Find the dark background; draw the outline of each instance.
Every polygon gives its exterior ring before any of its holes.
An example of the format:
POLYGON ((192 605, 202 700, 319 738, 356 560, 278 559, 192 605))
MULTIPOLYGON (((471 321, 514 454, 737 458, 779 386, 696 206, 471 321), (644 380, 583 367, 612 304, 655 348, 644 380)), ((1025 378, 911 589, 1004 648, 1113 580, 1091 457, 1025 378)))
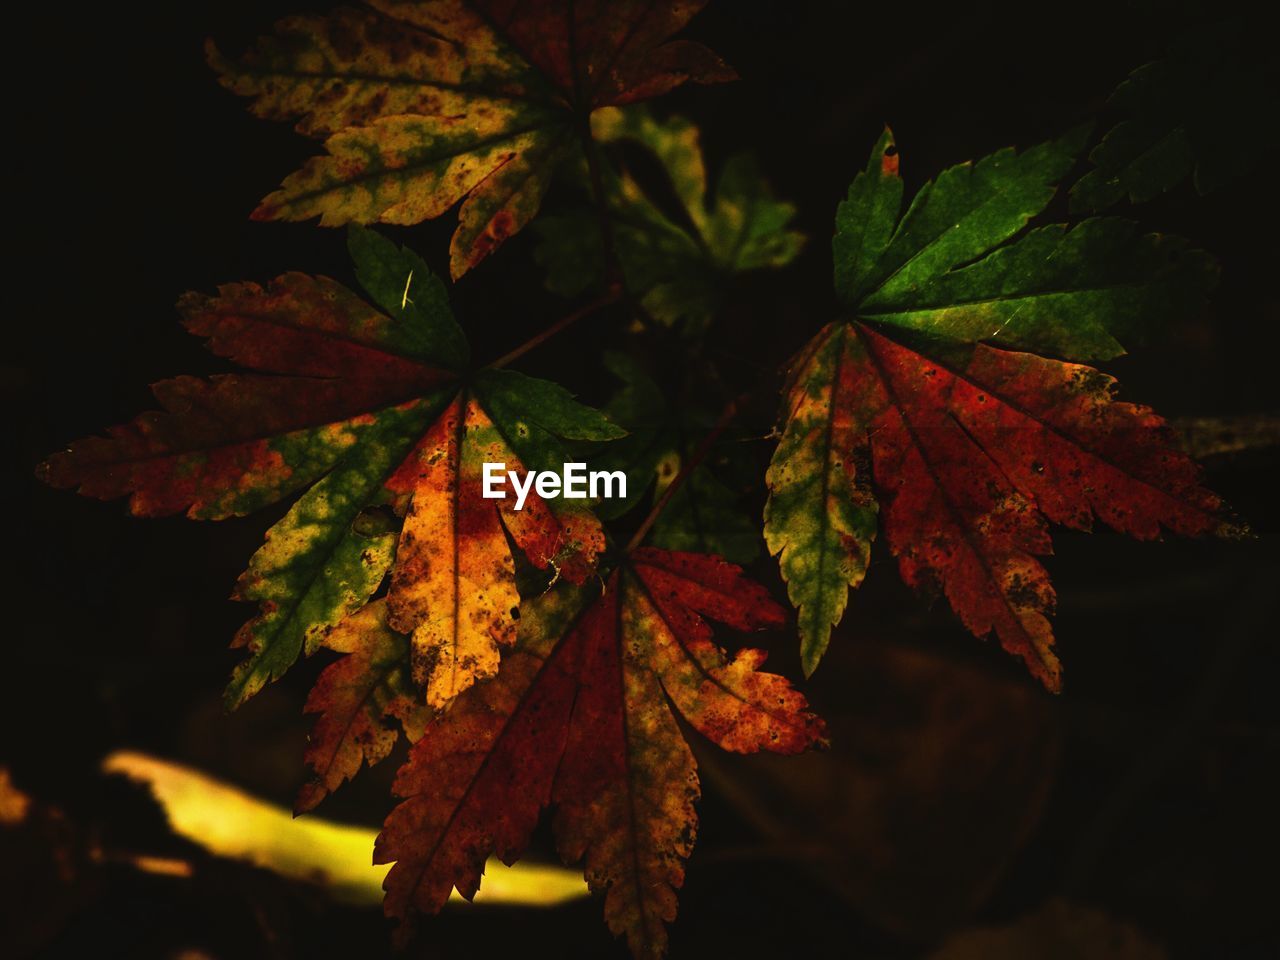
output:
MULTIPOLYGON (((930 610, 902 586, 883 549, 806 692, 833 725, 834 751, 787 766, 720 756, 703 760, 702 830, 672 933, 672 955, 921 957, 960 927, 1010 922, 1057 896, 1134 925, 1176 957, 1262 957, 1275 928, 1278 713, 1276 703, 1277 453, 1256 451, 1210 460, 1207 479, 1259 533, 1257 541, 1136 543, 1109 532, 1056 535, 1057 630, 1067 687, 1058 699, 1045 694, 993 645, 973 640, 939 604, 930 610)), ((0 762, 39 803, 62 811, 57 841, 73 850, 88 837, 160 853, 199 856, 169 836, 142 792, 95 774, 102 755, 125 746, 182 761, 287 805, 304 777, 302 700, 322 663, 306 662, 232 716, 221 713, 220 689, 237 656, 226 644, 251 610, 226 599, 236 575, 282 510, 217 524, 129 519, 123 503, 97 503, 40 487, 31 472, 43 455, 151 405, 146 384, 167 376, 225 369, 178 327, 172 305, 181 291, 300 269, 352 282, 341 231, 248 221, 253 204, 318 148, 281 125, 258 121, 217 85, 201 59, 205 35, 235 51, 281 14, 324 4, 224 1, 146 6, 25 4, 9 34, 11 101, 7 329, 0 383, 10 413, 8 607, 0 682, 0 762)), ((659 105, 699 121, 710 167, 749 147, 812 241, 790 269, 746 279, 718 320, 712 341, 732 346, 725 377, 757 392, 738 439, 769 430, 777 365, 834 314, 828 241, 834 208, 885 121, 894 125, 910 192, 946 166, 1012 144, 1025 147, 1106 112, 1106 96, 1131 68, 1156 56, 1197 17, 1174 4, 858 4, 722 2, 700 15, 691 29, 741 72, 738 84, 681 90, 659 105)), ((332 906, 322 894, 237 865, 206 862, 191 881, 82 864, 65 883, 37 844, 5 840, 6 938, 53 955, 169 956, 196 947, 215 957, 381 955, 388 932, 378 912, 332 906)), ((1275 190, 1266 166, 1251 178, 1203 199, 1187 185, 1132 212, 1148 227, 1182 233, 1218 256, 1224 272, 1209 315, 1165 332, 1143 351, 1109 365, 1133 398, 1173 416, 1262 413, 1278 409, 1275 190)), ((552 910, 452 909, 424 927, 411 956, 624 956, 601 922, 598 901, 552 910)), ((545 292, 523 235, 457 285, 456 306, 481 359, 507 351, 567 309, 545 292)), ((627 343, 606 316, 529 354, 519 368, 558 379, 593 403, 608 396, 598 350, 627 343)), ((334 797, 319 814, 375 826, 388 809, 392 758, 334 797)), ((398 232, 444 274, 453 214, 398 232)), ((798 676, 794 636, 771 637, 774 669, 798 676)), ((783 595, 772 561, 753 571, 783 595)), ((762 473, 771 446, 753 445, 762 473)))

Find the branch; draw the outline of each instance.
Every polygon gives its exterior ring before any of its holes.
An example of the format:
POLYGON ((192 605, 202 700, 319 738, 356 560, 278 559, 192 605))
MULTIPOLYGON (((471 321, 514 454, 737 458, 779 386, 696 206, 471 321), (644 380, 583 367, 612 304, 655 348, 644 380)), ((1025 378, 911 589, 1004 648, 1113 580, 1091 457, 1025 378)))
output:
POLYGON ((619 300, 621 296, 621 291, 611 291, 605 295, 573 311, 512 350, 487 365, 487 369, 497 369, 502 368, 578 321, 619 300))
POLYGON ((1199 459, 1265 448, 1280 445, 1280 413, 1261 413, 1221 417, 1204 416, 1178 418, 1170 421, 1170 425, 1181 439, 1184 449, 1194 458, 1199 459))
POLYGON ((629 288, 617 251, 612 220, 607 197, 598 145, 592 133, 588 113, 581 122, 580 135, 588 167, 593 208, 596 214, 603 253, 604 265, 603 281, 606 291, 615 293, 625 300, 632 317, 650 332, 661 332, 662 328, 629 288))
POLYGON ((616 249, 598 148, 591 130, 589 114, 584 114, 581 123, 581 138, 588 166, 593 204, 596 212, 604 255, 605 285, 608 291, 621 293, 624 285, 623 273, 616 249))

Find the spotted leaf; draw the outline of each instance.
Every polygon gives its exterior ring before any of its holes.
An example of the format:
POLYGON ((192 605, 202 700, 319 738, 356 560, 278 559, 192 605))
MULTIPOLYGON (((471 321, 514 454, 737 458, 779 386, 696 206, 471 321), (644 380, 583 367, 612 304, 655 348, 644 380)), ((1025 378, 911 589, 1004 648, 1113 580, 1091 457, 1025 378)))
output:
POLYGON ((367 764, 371 766, 385 758, 393 748, 402 729, 411 742, 419 738, 430 716, 409 676, 409 640, 388 626, 385 601, 377 599, 338 623, 324 637, 324 647, 345 655, 322 671, 306 702, 306 712, 318 715, 304 758, 314 772, 314 779, 302 788, 294 805, 298 813, 309 811, 367 764))
POLYGON ((427 729, 396 778, 395 792, 404 798, 387 819, 375 851, 375 862, 395 862, 385 882, 387 914, 400 918, 439 911, 454 888, 469 899, 479 889, 485 859, 492 854, 512 863, 521 855, 544 808, 553 807, 558 847, 566 861, 584 861, 587 881, 604 899, 605 918, 615 934, 625 936, 635 957, 661 957, 697 828, 698 774, 675 715, 727 751, 795 753, 823 742, 823 724, 783 678, 760 671, 764 653, 748 649, 729 657, 714 642, 708 618, 742 631, 782 625, 782 611, 759 586, 717 557, 641 548, 599 587, 560 586, 526 606, 518 641, 496 678, 472 687, 427 729))
POLYGON ((657 96, 687 81, 719 82, 734 76, 716 56, 697 43, 670 39, 700 8, 705 0, 656 4, 632 0, 545 0, 516 4, 499 0, 376 0, 366 7, 342 7, 328 15, 288 17, 237 60, 226 57, 211 43, 208 58, 229 90, 253 98, 253 112, 267 119, 296 120, 299 133, 325 139, 326 156, 313 158, 256 208, 255 219, 319 219, 323 225, 379 222, 408 225, 439 216, 462 200, 451 248, 451 273, 457 278, 532 219, 554 171, 566 157, 579 154, 578 133, 592 110, 657 96))
POLYGON ((600 525, 580 501, 544 502, 533 493, 522 512, 509 500, 481 500, 480 462, 506 462, 509 470, 561 468, 563 440, 608 440, 624 432, 557 386, 504 370, 465 376, 467 344, 450 311, 444 287, 414 254, 357 227, 350 244, 360 278, 384 313, 329 278, 287 274, 268 285, 228 284, 214 297, 188 293, 179 304, 188 330, 207 338, 210 349, 255 371, 203 380, 184 376, 155 386, 164 410, 75 443, 40 467, 44 480, 103 499, 129 495, 133 513, 151 517, 185 510, 194 519, 238 516, 305 490, 268 536, 237 583, 235 597, 260 603, 260 612, 235 637, 251 654, 235 670, 226 697, 235 707, 319 646, 330 629, 361 607, 390 573, 389 622, 412 637, 413 675, 434 708, 497 665, 497 649, 513 640, 518 597, 508 534, 534 565, 580 583, 590 575, 604 541, 600 525))
POLYGON ((947 171, 923 187, 899 219, 902 191, 897 150, 887 130, 836 213, 835 285, 854 317, 825 326, 792 362, 785 394, 782 435, 767 475, 766 543, 777 557, 798 615, 803 668, 814 670, 853 588, 863 580, 879 525, 907 583, 945 597, 967 628, 981 637, 992 633, 1053 691, 1061 682, 1049 620, 1055 596, 1039 557, 1051 552, 1049 521, 1087 531, 1096 517, 1118 531, 1149 540, 1165 529, 1187 535, 1236 533, 1219 499, 1199 485, 1197 467, 1181 452, 1151 409, 1113 400, 1115 380, 1090 367, 1021 351, 1035 350, 1071 359, 1109 358, 1123 352, 1118 342, 1199 305, 1215 279, 1211 262, 1176 238, 1141 235, 1126 221, 1098 219, 1021 231, 1045 207, 1082 144, 1082 131, 1018 154, 1009 149, 947 171))
MULTIPOLYGON (((806 238, 790 226, 796 208, 775 197, 749 154, 730 157, 710 191, 696 126, 679 116, 659 122, 641 105, 626 109, 605 108, 594 113, 592 125, 596 139, 605 144, 628 142, 642 146, 658 160, 678 201, 678 210, 668 212, 624 169, 607 177, 617 253, 630 290, 636 291, 647 314, 666 325, 682 324, 686 335, 704 333, 726 294, 726 279, 751 271, 785 266, 799 254, 806 238)), ((540 241, 535 254, 546 270, 548 288, 564 296, 575 296, 604 280, 605 266, 598 244, 593 244, 595 213, 584 209, 542 218, 535 229, 540 241)))

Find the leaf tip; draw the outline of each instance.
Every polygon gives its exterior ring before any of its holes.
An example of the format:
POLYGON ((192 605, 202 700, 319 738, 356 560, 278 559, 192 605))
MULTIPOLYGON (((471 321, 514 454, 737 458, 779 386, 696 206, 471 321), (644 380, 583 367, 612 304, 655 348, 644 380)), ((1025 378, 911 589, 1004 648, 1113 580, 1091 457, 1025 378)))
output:
POLYGON ((323 785, 319 782, 314 780, 305 784, 298 790, 293 806, 292 815, 295 819, 314 810, 327 794, 323 785))
MULTIPOLYGON (((223 695, 224 712, 232 713, 255 695, 262 687, 265 681, 254 668, 254 656, 241 662, 234 670, 223 695)), ((233 646, 239 645, 233 640, 233 646)))
POLYGON ((801 658, 801 667, 805 679, 809 680, 817 668, 822 658, 823 651, 817 648, 813 645, 806 644, 802 649, 801 658))
POLYGON ((869 172, 875 173, 884 178, 895 178, 899 176, 900 159, 894 136, 891 127, 886 123, 873 151, 868 167, 869 172))
POLYGON ((1057 144, 1065 152, 1073 157, 1077 157, 1082 153, 1095 125, 1094 120, 1087 120, 1068 130, 1063 136, 1058 139, 1057 144))
POLYGON ((269 202, 271 198, 266 198, 248 215, 250 220, 256 222, 266 222, 278 219, 280 207, 273 203, 269 202))
POLYGON ((474 266, 477 261, 470 258, 459 249, 451 244, 449 264, 450 280, 455 283, 459 280, 474 266))
POLYGON ((372 243, 378 235, 373 231, 358 222, 352 221, 347 224, 347 249, 354 259, 361 244, 372 243))
POLYGON ((217 73, 224 75, 229 72, 231 64, 229 60, 221 51, 212 37, 205 37, 202 44, 203 51, 206 64, 217 73))

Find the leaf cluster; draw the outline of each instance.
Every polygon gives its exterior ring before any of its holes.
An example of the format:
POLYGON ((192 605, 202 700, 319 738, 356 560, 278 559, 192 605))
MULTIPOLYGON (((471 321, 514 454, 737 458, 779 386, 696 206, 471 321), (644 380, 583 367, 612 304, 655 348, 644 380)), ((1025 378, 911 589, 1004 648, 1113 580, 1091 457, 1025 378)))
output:
POLYGON ((1139 539, 1243 532, 1151 409, 1117 399, 1115 379, 1094 367, 1202 308, 1217 279, 1213 260, 1186 241, 1111 215, 1044 223, 1041 216, 1087 154, 1092 167, 1068 189, 1073 215, 1155 196, 1190 173, 1201 192, 1222 184, 1247 163, 1213 153, 1213 112, 1235 90, 1262 86, 1230 52, 1234 27, 1133 73, 1113 102, 1133 114, 1092 143, 1090 127, 946 168, 907 199, 895 135, 885 128, 836 210, 831 250, 839 316, 814 319, 811 339, 783 370, 776 447, 765 475, 722 432, 745 390, 711 359, 728 293, 745 273, 783 269, 807 248, 792 205, 777 197, 748 153, 708 170, 696 125, 642 103, 684 84, 730 81, 734 72, 702 44, 674 38, 703 2, 377 0, 325 14, 288 17, 238 57, 209 44, 208 62, 258 117, 289 121, 324 148, 263 201, 253 217, 345 225, 358 293, 334 279, 294 272, 179 299, 183 325, 241 371, 205 379, 179 376, 153 386, 160 409, 75 443, 39 468, 45 481, 103 499, 127 496, 134 515, 218 520, 289 502, 236 585, 235 597, 258 606, 233 643, 247 651, 225 694, 234 708, 318 650, 332 653, 305 706, 316 718, 297 810, 309 810, 405 737, 412 745, 374 855, 388 873, 386 911, 404 922, 478 889, 486 857, 519 858, 544 810, 552 809, 558 848, 603 896, 606 921, 638 957, 661 957, 697 829, 698 771, 681 723, 726 751, 796 753, 825 744, 826 727, 788 680, 763 670, 763 650, 726 650, 712 623, 740 632, 789 629, 789 614, 742 567, 775 556, 795 615, 803 673, 814 672, 882 537, 907 584, 944 599, 971 634, 994 637, 1052 691, 1062 684, 1050 623, 1056 597, 1045 566, 1051 524, 1088 531, 1096 520, 1139 539), (456 280, 530 224, 548 290, 588 304, 486 365, 472 355, 486 331, 457 322, 446 285, 419 255, 368 227, 417 224, 458 206, 449 270, 456 280), (594 313, 613 322, 627 348, 600 356, 617 389, 598 410, 561 385, 507 369, 529 350, 594 313), (550 471, 577 458, 628 475, 627 498, 589 503, 531 495, 523 510, 481 496, 481 464, 550 471), (762 525, 746 510, 754 490, 767 496, 762 525), (569 202, 539 213, 553 181, 569 202))

